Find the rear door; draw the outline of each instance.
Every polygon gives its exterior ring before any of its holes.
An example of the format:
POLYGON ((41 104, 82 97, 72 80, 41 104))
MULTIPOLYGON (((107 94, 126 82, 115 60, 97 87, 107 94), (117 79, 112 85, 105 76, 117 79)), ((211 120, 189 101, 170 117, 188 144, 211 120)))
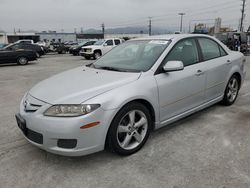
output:
POLYGON ((191 39, 185 39, 177 43, 172 49, 165 59, 162 65, 170 61, 182 61, 184 65, 184 70, 180 71, 166 73, 164 72, 154 75, 158 86, 159 95, 160 113, 160 118, 161 122, 169 119, 185 112, 204 103, 205 99, 205 81, 206 75, 204 71, 204 65, 198 62, 200 61, 197 45, 196 39, 189 38, 191 39))
POLYGON ((210 101, 214 99, 223 95, 226 83, 227 74, 231 66, 231 61, 229 56, 225 51, 217 42, 212 39, 208 38, 198 38, 198 40, 202 55, 202 63, 204 66, 204 72, 205 70, 207 74, 206 83, 206 102, 210 101))

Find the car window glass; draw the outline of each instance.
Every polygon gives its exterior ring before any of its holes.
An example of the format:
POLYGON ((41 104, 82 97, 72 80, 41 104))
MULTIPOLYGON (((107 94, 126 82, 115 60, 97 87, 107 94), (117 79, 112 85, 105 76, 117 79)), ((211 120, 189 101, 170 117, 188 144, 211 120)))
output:
POLYGON ((129 71, 136 72, 146 71, 150 69, 160 56, 167 47, 169 45, 169 41, 165 40, 142 40, 136 41, 129 41, 125 43, 119 45, 107 54, 101 58, 99 59, 94 63, 95 67, 112 67, 120 69, 129 71))
POLYGON ((113 44, 113 40, 109 40, 107 42, 106 40, 106 44, 109 46, 112 46, 113 44))
POLYGON ((120 40, 115 40, 115 45, 119 45, 120 44, 120 40))
POLYGON ((212 59, 219 57, 220 57, 220 52, 219 47, 217 43, 210 39, 205 38, 202 38, 198 39, 201 49, 203 55, 203 59, 204 61, 212 59))
POLYGON ((222 56, 226 56, 227 54, 224 49, 220 46, 219 49, 220 47, 220 55, 222 56))
POLYGON ((167 56, 164 61, 166 63, 169 61, 182 61, 184 65, 184 66, 188 66, 197 63, 199 60, 198 52, 195 40, 193 39, 186 39, 177 43, 167 56))
POLYGON ((22 46, 20 44, 16 44, 12 46, 11 45, 11 49, 16 50, 20 48, 22 46))

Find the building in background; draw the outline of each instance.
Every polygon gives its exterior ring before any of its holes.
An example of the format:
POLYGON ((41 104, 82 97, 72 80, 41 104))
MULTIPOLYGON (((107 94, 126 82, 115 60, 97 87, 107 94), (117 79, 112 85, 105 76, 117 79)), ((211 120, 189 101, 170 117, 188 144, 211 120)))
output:
POLYGON ((0 33, 0 43, 9 44, 9 43, 13 43, 19 40, 27 39, 32 40, 35 42, 38 42, 40 40, 40 36, 35 33, 20 33, 16 32, 14 33, 0 33))

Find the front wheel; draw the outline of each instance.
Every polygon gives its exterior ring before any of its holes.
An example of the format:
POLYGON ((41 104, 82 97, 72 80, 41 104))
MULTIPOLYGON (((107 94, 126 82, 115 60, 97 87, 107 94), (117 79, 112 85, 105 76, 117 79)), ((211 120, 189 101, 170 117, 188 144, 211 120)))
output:
POLYGON ((229 106, 233 104, 236 100, 239 92, 240 84, 239 78, 235 75, 233 75, 230 79, 225 90, 224 97, 222 101, 223 104, 227 106, 229 106))
POLYGON ((99 59, 101 57, 101 53, 97 51, 97 52, 94 53, 94 59, 99 59))
POLYGON ((109 130, 107 139, 107 143, 108 148, 117 153, 121 155, 129 155, 134 153, 141 149, 146 142, 149 136, 150 131, 152 126, 152 120, 149 111, 145 106, 140 103, 130 103, 121 109, 117 114, 113 120, 109 130))

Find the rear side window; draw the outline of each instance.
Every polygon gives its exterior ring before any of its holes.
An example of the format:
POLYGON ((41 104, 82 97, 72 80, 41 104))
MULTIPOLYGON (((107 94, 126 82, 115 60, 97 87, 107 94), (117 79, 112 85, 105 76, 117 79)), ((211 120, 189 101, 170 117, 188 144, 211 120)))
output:
POLYGON ((198 50, 197 49, 196 43, 194 39, 186 39, 177 43, 170 52, 167 56, 164 61, 166 63, 169 61, 182 61, 185 67, 186 66, 187 66, 195 64, 199 62, 198 50))
POLYGON ((203 56, 203 60, 206 61, 212 59, 217 58, 221 56, 219 46, 216 42, 210 39, 204 38, 199 38, 198 40, 200 45, 203 56))
POLYGON ((113 40, 115 41, 115 45, 119 45, 120 44, 120 40, 113 40))
POLYGON ((110 40, 106 41, 106 44, 109 46, 113 46, 113 40, 110 40))

